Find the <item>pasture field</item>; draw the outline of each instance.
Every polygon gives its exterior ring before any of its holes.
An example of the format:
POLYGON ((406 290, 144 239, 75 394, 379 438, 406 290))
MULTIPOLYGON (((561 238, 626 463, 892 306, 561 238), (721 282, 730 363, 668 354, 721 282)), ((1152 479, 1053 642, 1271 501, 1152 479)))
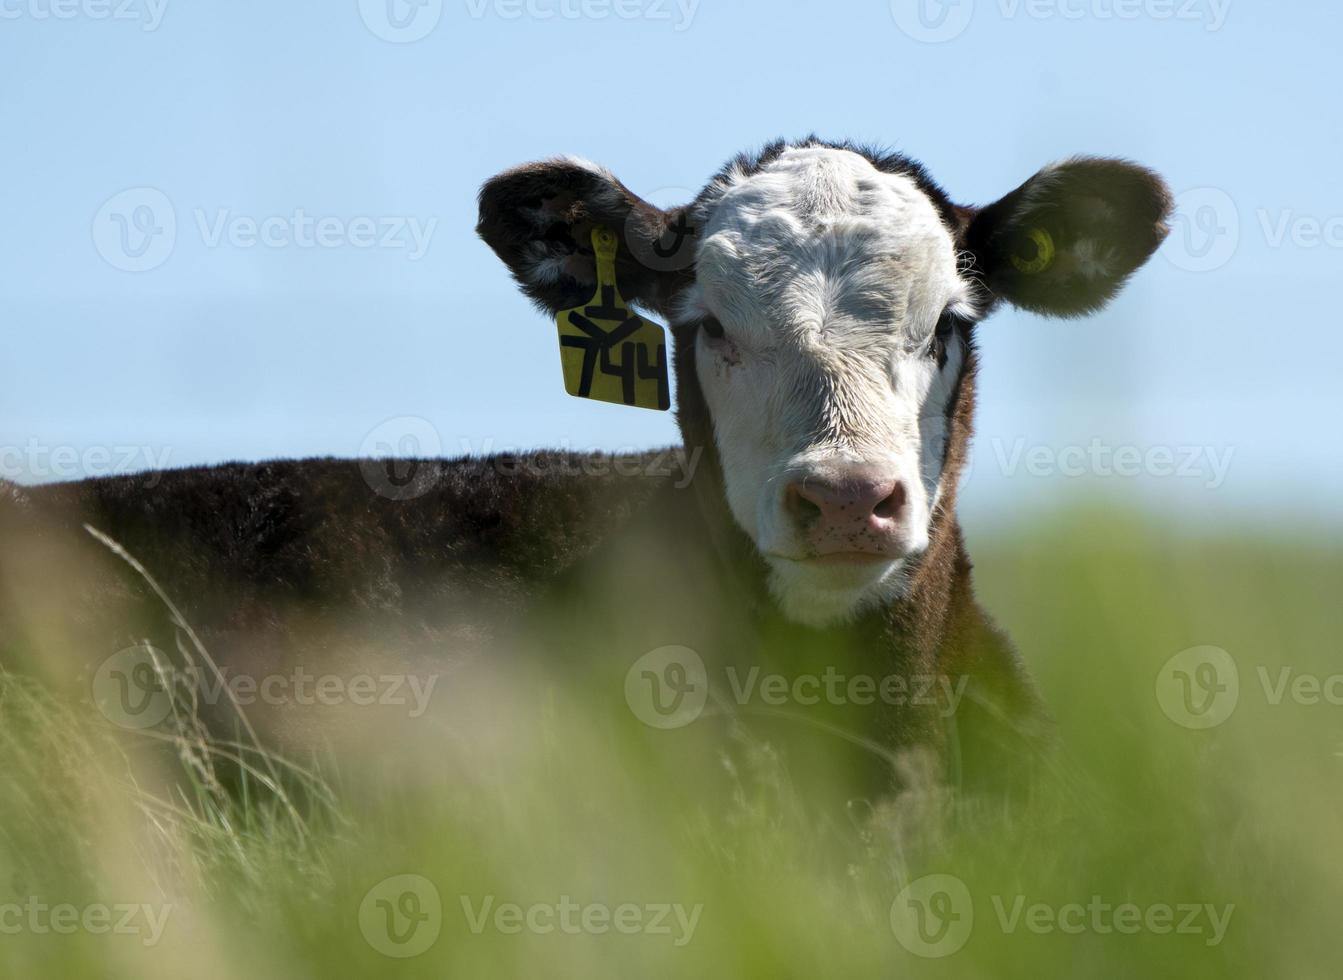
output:
POLYGON ((566 689, 559 668, 547 695, 521 704, 501 697, 494 752, 460 752, 429 728, 414 744, 369 745, 410 781, 322 754, 289 759, 257 752, 247 735, 208 738, 194 727, 188 705, 154 731, 122 731, 89 704, 65 704, 14 672, 0 685, 0 976, 89 978, 572 977, 1336 978, 1343 889, 1343 539, 1311 528, 1239 537, 1189 531, 1099 509, 1077 511, 1046 526, 967 529, 980 597, 1022 650, 1057 719, 1060 746, 1028 802, 1011 810, 966 803, 947 791, 917 789, 896 800, 837 804, 814 766, 803 779, 773 744, 742 735, 714 773, 668 766, 660 751, 694 727, 625 739, 608 721, 622 697, 623 664, 607 688, 566 689), (231 791, 219 785, 219 767, 241 756, 249 771, 231 791), (509 711, 528 712, 526 745, 509 744, 509 711))

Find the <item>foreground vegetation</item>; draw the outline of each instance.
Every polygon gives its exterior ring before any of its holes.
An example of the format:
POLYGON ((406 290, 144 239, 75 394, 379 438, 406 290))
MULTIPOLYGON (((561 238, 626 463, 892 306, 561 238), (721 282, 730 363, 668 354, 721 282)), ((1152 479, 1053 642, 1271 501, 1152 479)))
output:
MULTIPOLYGON (((1335 912, 1343 905, 1343 686, 1338 637, 1343 636, 1343 563, 1337 539, 1195 537, 1110 515, 1080 514, 1060 524, 972 538, 981 596, 1020 646, 1057 717, 1061 748, 1030 802, 1004 813, 925 786, 895 801, 855 800, 832 807, 830 788, 800 781, 775 746, 743 735, 715 773, 671 772, 657 760, 658 739, 622 741, 578 712, 531 704, 542 736, 521 750, 473 757, 448 750, 432 729, 413 746, 387 745, 412 782, 323 755, 288 760, 262 750, 241 726, 229 739, 205 737, 185 709, 155 729, 133 733, 111 725, 93 704, 63 704, 14 673, 0 678, 0 966, 4 976, 121 977, 626 977, 631 976, 1336 977, 1339 957, 1335 912)), ((621 696, 618 683, 609 690, 563 691, 555 697, 581 704, 621 696)))

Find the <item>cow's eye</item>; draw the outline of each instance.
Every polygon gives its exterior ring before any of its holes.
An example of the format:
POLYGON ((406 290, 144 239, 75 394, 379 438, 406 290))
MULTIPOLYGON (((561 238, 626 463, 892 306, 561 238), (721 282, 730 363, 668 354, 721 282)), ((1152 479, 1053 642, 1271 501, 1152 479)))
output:
POLYGON ((937 360, 939 369, 945 364, 947 352, 947 345, 955 331, 957 324, 957 316, 949 310, 943 313, 937 324, 928 349, 930 356, 937 360))
POLYGON ((720 340, 724 338, 725 334, 723 326, 717 319, 711 317, 701 321, 700 328, 706 337, 712 340, 720 340))
POLYGON ((948 310, 943 313, 938 322, 935 332, 935 336, 943 341, 949 338, 956 326, 956 318, 955 314, 948 310))

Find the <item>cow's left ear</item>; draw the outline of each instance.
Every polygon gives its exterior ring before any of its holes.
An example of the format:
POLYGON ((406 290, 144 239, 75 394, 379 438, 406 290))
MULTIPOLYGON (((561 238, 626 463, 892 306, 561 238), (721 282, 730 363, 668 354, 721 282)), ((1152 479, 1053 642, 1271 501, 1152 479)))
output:
POLYGON ((617 238, 616 274, 622 298, 665 314, 673 297, 692 277, 698 230, 688 222, 689 208, 663 210, 639 198, 602 167, 576 158, 562 158, 516 167, 489 180, 480 191, 478 233, 509 268, 524 292, 550 313, 590 300, 598 280, 591 235, 594 227, 607 227, 617 238))
POLYGON ((1136 269, 1146 262, 1166 237, 1173 204, 1169 189, 1158 175, 1142 167, 1122 160, 1077 158, 1046 168, 999 201, 970 215, 963 242, 993 295, 1023 309, 1056 316, 1077 316, 1099 310, 1119 291, 1136 269))

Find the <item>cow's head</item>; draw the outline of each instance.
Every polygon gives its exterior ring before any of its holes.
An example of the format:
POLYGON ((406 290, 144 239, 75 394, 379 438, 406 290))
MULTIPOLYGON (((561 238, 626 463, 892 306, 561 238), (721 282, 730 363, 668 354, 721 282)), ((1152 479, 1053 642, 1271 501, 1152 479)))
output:
POLYGON ((620 234, 619 283, 626 298, 669 319, 677 340, 678 415, 688 442, 716 447, 727 505, 770 568, 770 588, 787 616, 818 625, 899 595, 940 521, 951 511, 969 427, 974 327, 1000 301, 1057 317, 1082 315, 1100 309, 1163 241, 1171 201, 1162 180, 1143 168, 1118 160, 1076 159, 1046 168, 996 203, 980 209, 957 207, 913 161, 807 140, 735 160, 687 206, 665 212, 639 199, 601 167, 570 158, 530 165, 499 175, 482 189, 480 232, 510 268, 525 292, 551 313, 587 301, 597 280, 588 235, 596 223, 620 234))

